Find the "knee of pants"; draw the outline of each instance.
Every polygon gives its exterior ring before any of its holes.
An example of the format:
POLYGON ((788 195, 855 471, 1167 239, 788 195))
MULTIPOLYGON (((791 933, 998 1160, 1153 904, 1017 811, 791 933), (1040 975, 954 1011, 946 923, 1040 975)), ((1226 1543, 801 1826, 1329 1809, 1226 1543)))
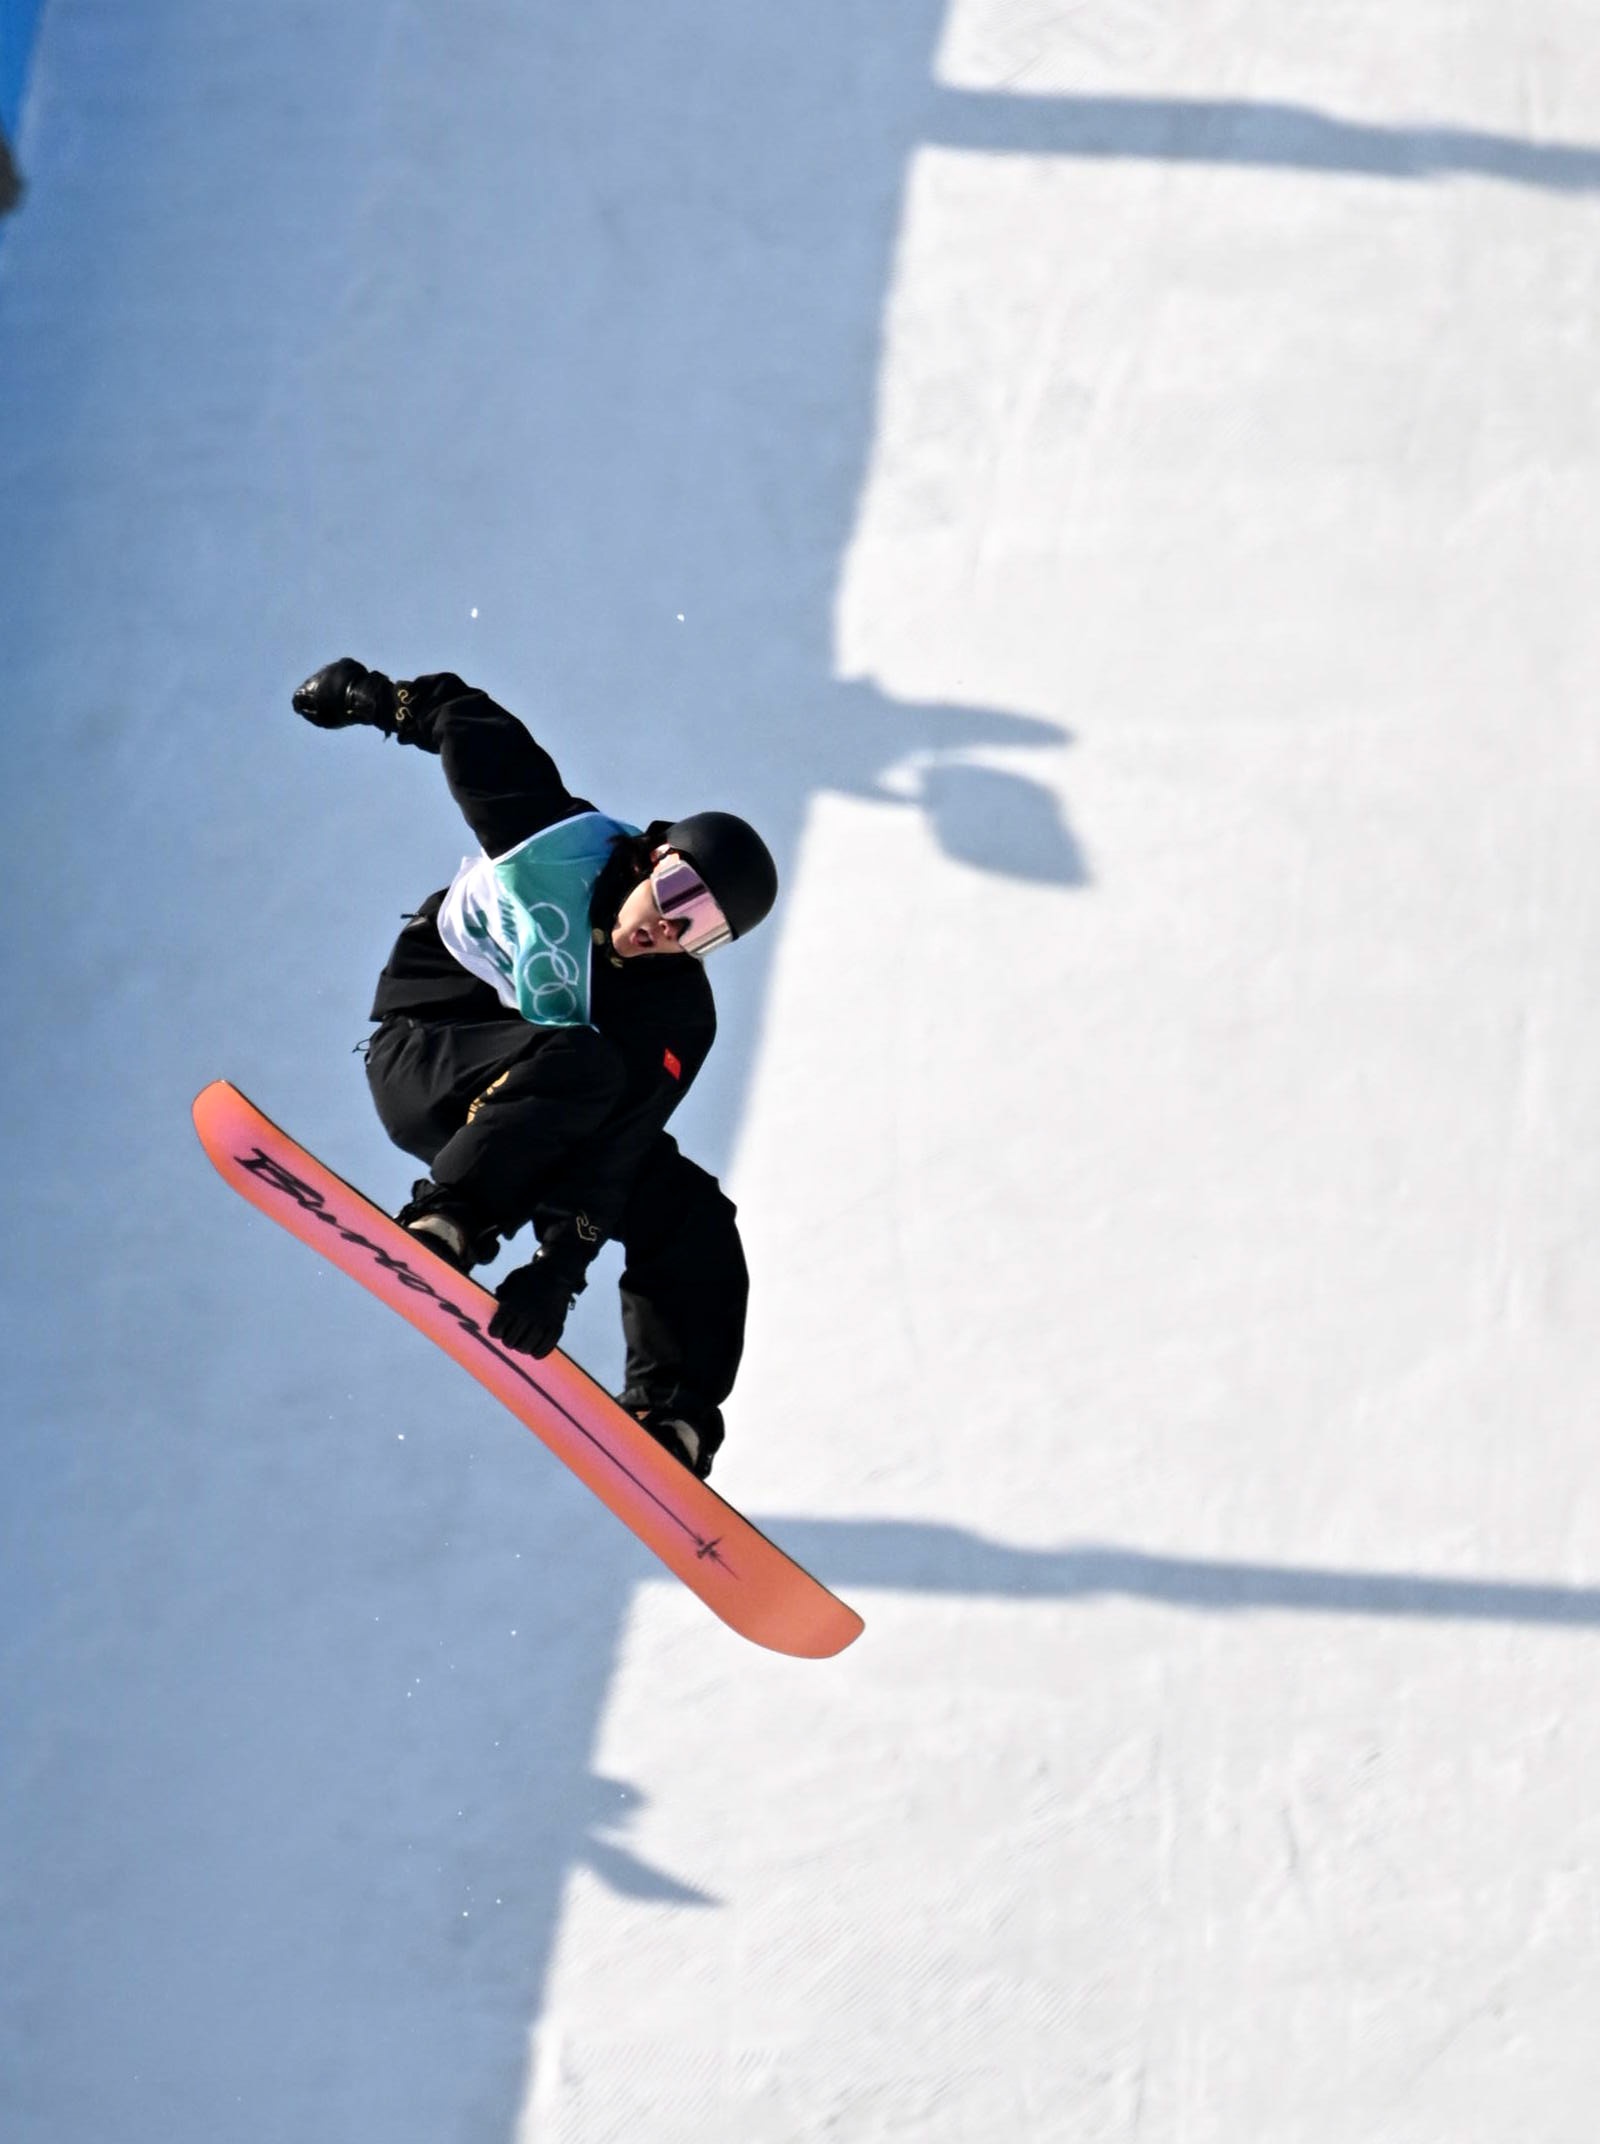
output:
POLYGON ((406 1021, 386 1024, 373 1039, 366 1055, 366 1075, 369 1091, 381 1124, 392 1143, 428 1164, 457 1127, 460 1114, 441 1102, 424 1077, 418 1077, 411 1032, 416 1023, 406 1021))
POLYGON ((736 1208, 713 1175, 681 1154, 671 1136, 663 1132, 652 1146, 635 1182, 623 1223, 623 1242, 631 1260, 669 1243, 692 1238, 726 1245, 729 1253, 739 1253, 736 1208))
POLYGON ((471 1104, 468 1114, 469 1123, 483 1110, 530 1102, 557 1102, 593 1121, 602 1121, 620 1099, 626 1086, 625 1060, 617 1046, 593 1028, 577 1027, 539 1032, 530 1046, 501 1072, 471 1104))

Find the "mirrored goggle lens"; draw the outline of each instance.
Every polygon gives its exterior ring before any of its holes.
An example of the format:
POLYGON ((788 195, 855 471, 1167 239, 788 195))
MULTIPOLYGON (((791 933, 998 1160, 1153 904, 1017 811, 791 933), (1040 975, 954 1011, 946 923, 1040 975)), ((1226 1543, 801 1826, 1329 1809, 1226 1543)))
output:
POLYGON ((679 940, 682 950, 700 957, 731 939, 732 933, 718 905, 692 865, 680 858, 668 858, 657 864, 650 877, 659 912, 670 921, 688 923, 679 940))

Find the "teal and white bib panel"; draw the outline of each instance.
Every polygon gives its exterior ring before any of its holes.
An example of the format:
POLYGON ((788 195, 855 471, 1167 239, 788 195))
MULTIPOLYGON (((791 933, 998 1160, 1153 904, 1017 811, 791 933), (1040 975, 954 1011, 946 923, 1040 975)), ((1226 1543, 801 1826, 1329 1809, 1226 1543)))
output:
POLYGON ((590 906, 593 890, 619 836, 633 836, 640 830, 595 811, 556 822, 495 860, 482 853, 463 861, 438 912, 437 926, 442 941, 459 964, 494 987, 501 1001, 535 1026, 560 1027, 590 1024, 591 941, 590 906))

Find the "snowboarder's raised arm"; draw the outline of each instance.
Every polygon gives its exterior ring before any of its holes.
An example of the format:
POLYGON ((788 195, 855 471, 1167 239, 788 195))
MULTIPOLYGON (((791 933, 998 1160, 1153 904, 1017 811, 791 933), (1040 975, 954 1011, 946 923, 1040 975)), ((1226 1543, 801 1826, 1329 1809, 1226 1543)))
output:
POLYGON ((293 695, 294 709, 315 726, 328 729, 367 725, 440 757, 451 791, 484 851, 492 857, 502 855, 548 825, 593 807, 567 790, 552 759, 516 717, 452 673, 438 673, 398 682, 347 657, 316 671, 293 695))

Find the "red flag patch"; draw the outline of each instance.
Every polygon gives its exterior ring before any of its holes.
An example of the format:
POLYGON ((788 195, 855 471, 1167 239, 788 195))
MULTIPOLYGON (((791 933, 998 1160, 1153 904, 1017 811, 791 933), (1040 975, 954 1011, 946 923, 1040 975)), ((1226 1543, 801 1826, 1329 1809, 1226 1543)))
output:
POLYGON ((681 1081, 682 1075, 682 1066, 679 1059, 669 1047, 664 1053, 663 1064, 666 1071, 675 1081, 681 1081))

